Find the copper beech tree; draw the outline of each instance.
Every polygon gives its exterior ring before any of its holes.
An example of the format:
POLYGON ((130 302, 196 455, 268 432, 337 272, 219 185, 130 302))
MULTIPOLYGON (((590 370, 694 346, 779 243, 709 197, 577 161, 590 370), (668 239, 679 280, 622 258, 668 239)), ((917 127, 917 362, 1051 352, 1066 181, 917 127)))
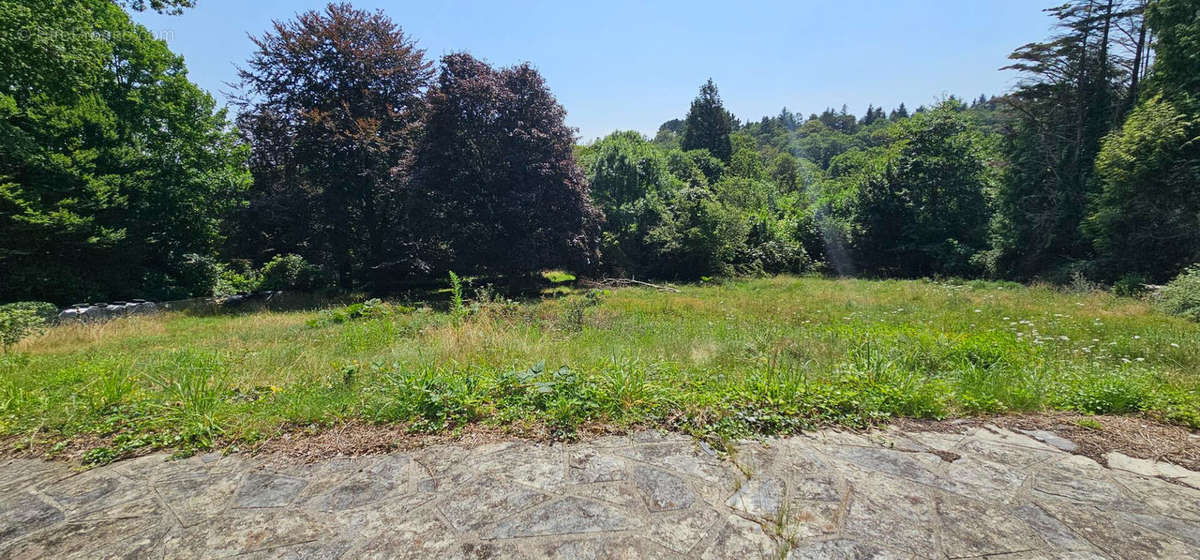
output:
POLYGON ((369 271, 408 255, 398 254, 406 245, 400 220, 403 189, 410 153, 421 119, 425 90, 433 72, 421 49, 381 12, 360 11, 347 4, 330 4, 322 11, 309 11, 288 22, 275 22, 273 30, 252 40, 258 49, 240 72, 240 127, 254 149, 251 164, 255 182, 249 205, 244 212, 235 237, 245 244, 238 252, 262 259, 282 252, 297 252, 336 271, 339 286, 346 290, 366 280, 369 271))
POLYGON ((502 275, 512 282, 523 274, 552 266, 566 266, 583 271, 599 263, 598 236, 602 214, 591 202, 586 179, 573 154, 574 131, 564 124, 565 111, 555 100, 538 72, 527 64, 498 70, 466 53, 444 56, 438 81, 429 94, 428 114, 416 154, 412 198, 415 219, 421 236, 442 250, 445 265, 463 273, 502 275))
POLYGON ((261 260, 282 252, 297 252, 337 272, 339 287, 387 289, 397 282, 450 270, 515 277, 549 266, 587 267, 596 263, 600 214, 590 202, 585 179, 573 157, 574 131, 564 124, 565 111, 553 98, 540 75, 527 64, 499 71, 463 53, 444 57, 436 84, 429 84, 433 73, 422 51, 383 13, 358 10, 346 4, 330 4, 322 12, 310 11, 254 40, 258 50, 241 72, 241 130, 254 149, 251 165, 255 180, 253 196, 236 227, 237 252, 261 260))

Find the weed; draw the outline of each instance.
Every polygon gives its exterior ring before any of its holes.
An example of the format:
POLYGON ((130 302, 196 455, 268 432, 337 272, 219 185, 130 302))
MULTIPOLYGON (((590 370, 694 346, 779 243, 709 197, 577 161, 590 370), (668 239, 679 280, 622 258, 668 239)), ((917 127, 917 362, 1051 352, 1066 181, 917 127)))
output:
POLYGON ((401 369, 397 363, 392 371, 382 371, 380 386, 373 389, 371 403, 372 420, 390 422, 410 422, 415 431, 439 431, 475 420, 479 415, 478 409, 481 403, 474 389, 476 384, 468 377, 443 375, 433 369, 424 369, 412 371, 401 369))
POLYGON ((561 328, 568 332, 577 332, 582 331, 585 325, 586 312, 590 308, 600 305, 602 301, 602 292, 597 290, 589 290, 581 296, 567 298, 560 319, 561 328))
POLYGON ((346 306, 342 308, 322 311, 317 317, 306 322, 309 327, 321 327, 333 324, 338 324, 361 319, 374 319, 396 314, 411 313, 413 309, 405 306, 386 303, 377 298, 346 306))
POLYGON ((1166 313, 1180 316, 1193 321, 1200 322, 1200 263, 1185 270, 1161 290, 1158 306, 1166 313))
POLYGON ((1116 281, 1113 286, 1112 290, 1115 295, 1126 297, 1141 297, 1145 295, 1149 292, 1146 279, 1144 276, 1137 274, 1126 274, 1116 281))
POLYGON ((451 315, 456 318, 461 318, 466 315, 467 311, 464 300, 463 282, 457 274, 452 271, 448 271, 451 288, 451 298, 450 307, 451 315))
POLYGON ((18 302, 0 306, 0 347, 6 355, 11 346, 30 336, 44 332, 48 324, 57 313, 57 308, 51 304, 43 302, 18 302))

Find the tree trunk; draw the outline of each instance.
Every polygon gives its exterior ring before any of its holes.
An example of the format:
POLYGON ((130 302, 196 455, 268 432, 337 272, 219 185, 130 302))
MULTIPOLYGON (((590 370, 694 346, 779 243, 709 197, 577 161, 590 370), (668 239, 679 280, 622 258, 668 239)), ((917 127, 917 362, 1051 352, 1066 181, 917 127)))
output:
POLYGON ((1137 99, 1140 78, 1146 41, 1147 27, 1144 18, 1145 3, 1141 11, 1138 15, 1139 21, 1139 31, 1137 43, 1136 43, 1129 90, 1125 106, 1126 112, 1132 109, 1137 99))

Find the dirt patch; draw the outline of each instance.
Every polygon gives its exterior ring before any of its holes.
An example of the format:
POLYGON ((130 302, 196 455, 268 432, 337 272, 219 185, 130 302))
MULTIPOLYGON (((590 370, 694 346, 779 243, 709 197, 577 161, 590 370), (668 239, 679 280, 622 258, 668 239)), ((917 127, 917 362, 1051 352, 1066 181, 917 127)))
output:
MULTIPOLYGON (((310 462, 341 456, 368 455, 411 450, 438 444, 453 444, 470 448, 491 443, 518 440, 548 442, 560 441, 547 426, 536 423, 520 423, 503 426, 472 424, 447 432, 433 434, 414 432, 402 425, 382 425, 354 422, 317 429, 301 428, 287 429, 246 449, 254 453, 272 453, 310 462)), ((644 427, 619 427, 602 424, 581 426, 571 441, 586 441, 608 435, 624 435, 644 427)))
MULTIPOLYGON (((384 425, 352 421, 330 426, 284 426, 270 436, 254 442, 236 441, 219 441, 213 445, 213 451, 231 453, 270 454, 304 462, 313 462, 341 456, 360 456, 411 450, 433 445, 448 444, 470 447, 505 441, 560 441, 549 427, 542 424, 525 422, 502 426, 472 424, 449 431, 434 433, 415 431, 405 424, 384 425)), ((58 461, 80 464, 88 451, 113 445, 112 439, 89 434, 77 436, 65 441, 46 434, 0 437, 0 458, 27 458, 58 461)), ((601 424, 581 426, 571 441, 585 441, 607 435, 622 435, 646 428, 638 426, 623 427, 601 424)), ((174 450, 148 447, 121 456, 116 460, 124 460, 158 452, 174 450)))
POLYGON ((1115 451, 1136 458, 1173 463, 1193 471, 1200 471, 1200 435, 1183 427, 1159 423, 1145 418, 1126 416, 1086 416, 1075 414, 1047 414, 1027 417, 1004 417, 997 419, 997 425, 1011 429, 1031 430, 1040 429, 1053 432, 1076 443, 1079 447, 1075 453, 1090 457, 1107 466, 1104 454, 1115 451))
POLYGON ((1172 463, 1200 473, 1200 433, 1180 426, 1164 424, 1145 417, 1106 415, 1086 415, 1071 413, 1043 413, 1035 414, 985 417, 936 421, 902 419, 894 423, 895 427, 908 431, 932 431, 948 433, 961 433, 965 427, 973 427, 991 424, 1014 431, 1046 430, 1071 441, 1078 446, 1073 452, 1093 459, 1107 466, 1106 453, 1118 452, 1131 457, 1172 463))
MULTIPOLYGON (((991 424, 1012 430, 1045 430, 1072 441, 1078 446, 1073 452, 1106 464, 1105 454, 1115 451, 1136 458, 1167 462, 1200 472, 1200 433, 1179 426, 1164 424, 1145 417, 1127 416, 1091 416, 1068 413, 1037 414, 961 418, 939 421, 896 418, 890 425, 904 431, 928 431, 960 434, 967 428, 991 424)), ((517 440, 550 442, 558 440, 547 426, 536 423, 516 423, 503 426, 475 424, 440 433, 413 432, 407 425, 382 425, 359 422, 320 427, 289 426, 264 439, 254 442, 220 442, 215 447, 218 451, 274 454, 305 462, 311 462, 335 457, 379 454, 450 443, 470 447, 497 442, 517 440)), ((20 436, 0 439, 0 457, 38 458, 79 463, 87 450, 112 444, 104 438, 93 436, 78 437, 65 444, 45 435, 41 437, 20 436)), ((593 424, 582 426, 572 440, 585 441, 607 435, 623 435, 655 426, 620 426, 593 424)), ((957 454, 937 454, 945 461, 957 460, 957 454)), ((122 459, 162 450, 146 449, 144 453, 123 456, 122 459)))
POLYGON ((296 427, 285 430, 274 436, 250 446, 247 452, 276 454, 307 462, 312 462, 338 456, 353 456, 379 454, 414 449, 431 445, 450 443, 470 447, 496 442, 523 439, 542 439, 538 434, 479 425, 470 425, 452 432, 432 434, 424 433, 415 433, 402 425, 383 425, 352 422, 318 429, 296 427))

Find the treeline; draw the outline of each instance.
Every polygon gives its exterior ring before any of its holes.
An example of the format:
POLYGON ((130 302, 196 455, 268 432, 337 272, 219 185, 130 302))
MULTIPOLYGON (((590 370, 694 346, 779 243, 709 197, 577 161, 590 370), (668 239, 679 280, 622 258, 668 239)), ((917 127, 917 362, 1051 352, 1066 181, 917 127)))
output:
MULTIPOLYGON (((142 297, 164 299, 212 294, 214 290, 252 288, 264 278, 296 280, 289 288, 388 291, 405 282, 455 272, 512 280, 552 266, 587 272, 599 266, 598 239, 603 215, 591 202, 584 174, 573 157, 574 133, 539 73, 527 64, 497 69, 464 53, 446 55, 436 65, 386 16, 337 3, 277 24, 253 40, 257 50, 239 71, 233 124, 187 77, 182 60, 130 19, 121 6, 105 0, 0 1, 0 107, 4 127, 0 169, 0 301, 36 299, 65 303, 142 297)), ((177 12, 191 1, 137 1, 125 7, 177 12)))
POLYGON ((254 39, 256 51, 240 70, 232 119, 188 79, 181 59, 129 19, 124 9, 178 12, 191 1, 0 0, 0 301, 38 299, 65 303, 138 297, 169 298, 256 287, 266 277, 273 287, 387 292, 452 271, 514 284, 545 268, 562 267, 581 273, 681 279, 730 274, 814 271, 873 276, 983 276, 1020 279, 1162 282, 1200 257, 1200 0, 1076 0, 1048 11, 1060 22, 1054 37, 1016 49, 1010 69, 1023 76, 1016 89, 999 97, 946 98, 928 107, 870 107, 861 117, 833 108, 804 118, 789 111, 743 123, 725 108, 713 82, 705 83, 684 118, 666 121, 653 139, 622 131, 581 147, 540 75, 529 64, 499 69, 462 52, 433 61, 387 16, 339 3, 280 22, 254 39))
POLYGON ((988 196, 995 180, 994 101, 982 96, 969 105, 952 96, 931 108, 919 107, 910 115, 903 104, 889 113, 873 106, 860 118, 830 109, 803 119, 785 109, 778 115, 744 125, 724 108, 712 81, 702 87, 686 118, 665 122, 652 142, 634 132, 618 132, 580 150, 594 194, 607 216, 603 252, 606 265, 628 274, 680 278, 731 273, 799 272, 824 268, 831 272, 882 276, 977 275, 971 259, 987 248, 988 196))
MULTIPOLYGON (((608 152, 638 141, 657 150, 657 158, 679 159, 678 151, 704 147, 724 161, 719 181, 709 174, 709 192, 728 206, 738 183, 756 180, 759 198, 738 208, 745 221, 777 235, 740 237, 733 245, 776 247, 783 240, 806 254, 789 262, 814 262, 839 273, 878 276, 982 276, 1063 283, 1075 280, 1133 285, 1165 282, 1200 258, 1200 2, 1195 0, 1077 0, 1046 10, 1059 22, 1055 36, 1017 48, 1007 69, 1021 73, 1016 89, 1000 97, 981 96, 968 104, 954 97, 910 112, 903 104, 889 111, 871 105, 861 117, 830 109, 802 118, 784 108, 778 116, 742 123, 722 107, 697 113, 698 104, 716 98, 714 85, 706 84, 687 118, 666 121, 651 142, 622 132, 599 142, 589 150, 608 152)), ((766 262, 750 251, 726 251, 725 267, 754 269, 766 262)), ((661 180, 649 178, 640 192, 662 193, 661 180)), ((638 236, 647 247, 653 238, 626 227, 621 237, 638 236)), ((625 148, 631 161, 648 157, 625 148)), ((664 196, 647 195, 648 207, 664 196)))

